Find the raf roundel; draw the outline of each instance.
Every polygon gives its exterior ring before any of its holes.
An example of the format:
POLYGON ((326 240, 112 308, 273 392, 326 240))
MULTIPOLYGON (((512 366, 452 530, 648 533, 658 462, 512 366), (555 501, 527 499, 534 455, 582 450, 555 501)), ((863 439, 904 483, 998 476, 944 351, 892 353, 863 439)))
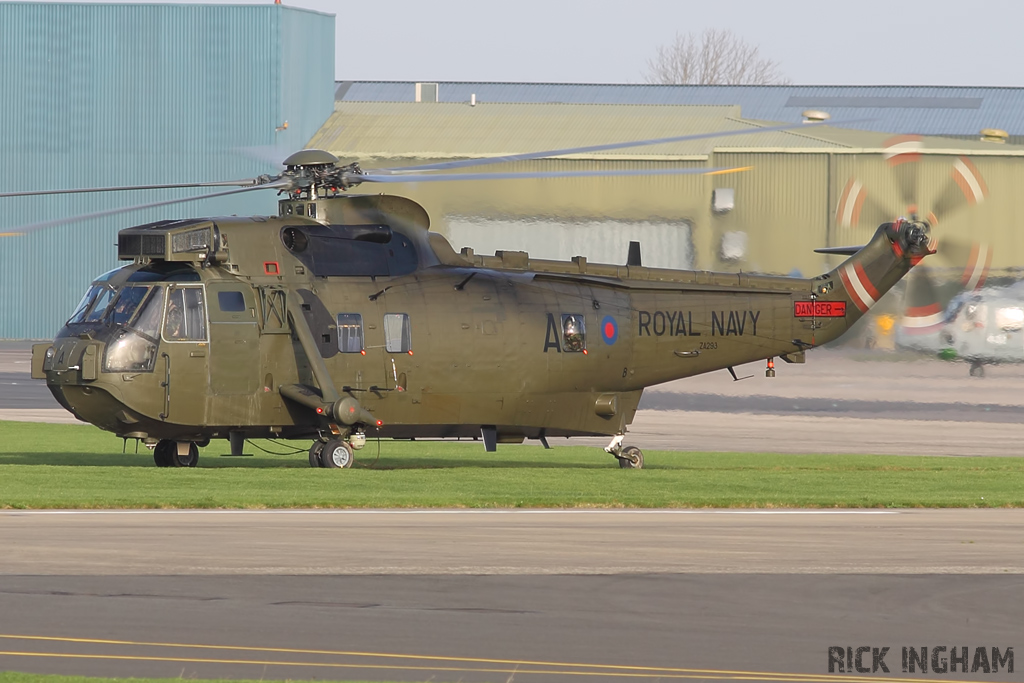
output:
POLYGON ((614 344, 617 340, 618 333, 617 324, 614 318, 610 315, 604 317, 601 323, 601 332, 602 338, 606 344, 610 345, 614 344))

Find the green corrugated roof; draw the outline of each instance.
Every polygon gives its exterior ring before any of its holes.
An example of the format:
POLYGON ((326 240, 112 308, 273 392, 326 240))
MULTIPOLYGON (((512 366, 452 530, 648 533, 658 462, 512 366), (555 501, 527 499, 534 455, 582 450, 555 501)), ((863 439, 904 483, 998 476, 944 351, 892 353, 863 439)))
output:
MULTIPOLYGON (((333 114, 310 142, 311 147, 326 149, 344 159, 349 158, 385 160, 483 157, 600 144, 618 141, 660 138, 748 127, 752 130, 775 123, 742 120, 738 106, 477 103, 476 107, 463 103, 359 102, 338 101, 333 114)), ((805 151, 882 149, 890 134, 822 126, 792 130, 622 149, 575 157, 633 160, 700 158, 715 150, 766 150, 805 151)), ((976 141, 927 138, 922 145, 927 149, 960 150, 970 153, 1022 153, 1022 148, 976 141)))

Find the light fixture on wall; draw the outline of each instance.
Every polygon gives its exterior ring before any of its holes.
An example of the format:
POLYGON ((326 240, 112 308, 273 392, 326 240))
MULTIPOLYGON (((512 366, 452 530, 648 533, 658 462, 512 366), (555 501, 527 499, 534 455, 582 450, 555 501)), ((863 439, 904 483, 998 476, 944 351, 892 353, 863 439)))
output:
POLYGON ((286 130, 287 130, 289 125, 287 120, 285 120, 282 125, 279 126, 275 128, 275 132, 280 132, 286 130))

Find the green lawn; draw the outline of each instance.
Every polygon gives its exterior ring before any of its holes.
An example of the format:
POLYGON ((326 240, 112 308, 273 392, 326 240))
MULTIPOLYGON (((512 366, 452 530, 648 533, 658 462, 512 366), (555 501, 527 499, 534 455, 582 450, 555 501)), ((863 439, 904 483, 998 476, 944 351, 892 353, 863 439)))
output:
POLYGON ((304 442, 256 443, 279 452, 293 446, 303 449, 297 454, 235 458, 218 456, 228 450, 224 440, 203 449, 198 469, 155 468, 148 448, 134 454, 134 441, 122 455, 120 440, 93 427, 2 422, 0 426, 0 508, 118 508, 463 507, 973 507, 1024 506, 1024 461, 1016 458, 953 458, 861 455, 794 455, 647 451, 645 470, 620 470, 612 457, 593 447, 499 446, 498 453, 485 453, 480 443, 380 441, 368 443, 351 470, 310 469, 304 442))

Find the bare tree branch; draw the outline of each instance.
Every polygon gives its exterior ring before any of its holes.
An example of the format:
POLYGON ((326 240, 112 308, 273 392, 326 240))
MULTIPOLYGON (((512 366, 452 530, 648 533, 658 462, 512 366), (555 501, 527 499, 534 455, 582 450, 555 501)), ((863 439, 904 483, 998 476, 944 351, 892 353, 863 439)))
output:
POLYGON ((786 85, 791 82, 782 74, 779 63, 773 60, 761 57, 758 46, 749 44, 728 30, 716 29, 706 29, 701 35, 676 33, 672 42, 657 47, 655 57, 647 60, 647 70, 643 77, 647 83, 656 84, 738 85, 786 85))

